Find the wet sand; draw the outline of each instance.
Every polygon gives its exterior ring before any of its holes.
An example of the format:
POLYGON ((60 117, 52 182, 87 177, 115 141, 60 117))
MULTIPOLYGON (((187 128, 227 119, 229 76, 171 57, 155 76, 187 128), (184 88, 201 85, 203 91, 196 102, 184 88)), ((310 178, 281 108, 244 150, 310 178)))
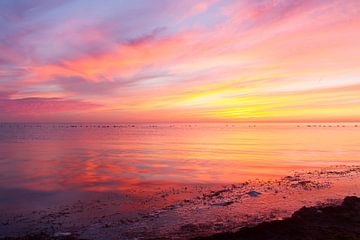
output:
POLYGON ((149 193, 134 189, 125 193, 106 193, 90 197, 86 200, 76 201, 72 203, 26 212, 1 212, 0 217, 0 232, 2 237, 17 237, 34 235, 54 238, 75 237, 81 239, 187 239, 215 234, 223 232, 234 232, 243 227, 256 225, 260 223, 288 218, 297 210, 304 206, 340 205, 345 196, 360 195, 360 166, 335 166, 308 172, 294 172, 285 177, 269 181, 256 179, 250 179, 244 182, 225 185, 195 184, 160 186, 149 193))

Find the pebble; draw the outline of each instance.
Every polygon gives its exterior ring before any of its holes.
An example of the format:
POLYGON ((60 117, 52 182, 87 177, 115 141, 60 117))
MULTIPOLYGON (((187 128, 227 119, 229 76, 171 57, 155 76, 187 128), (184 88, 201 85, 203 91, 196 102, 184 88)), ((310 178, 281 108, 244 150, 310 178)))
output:
POLYGON ((259 192, 255 191, 251 191, 247 193, 249 196, 254 197, 258 197, 262 194, 259 192))
POLYGON ((212 206, 226 206, 230 205, 234 203, 233 201, 224 201, 226 202, 222 202, 210 204, 212 206))

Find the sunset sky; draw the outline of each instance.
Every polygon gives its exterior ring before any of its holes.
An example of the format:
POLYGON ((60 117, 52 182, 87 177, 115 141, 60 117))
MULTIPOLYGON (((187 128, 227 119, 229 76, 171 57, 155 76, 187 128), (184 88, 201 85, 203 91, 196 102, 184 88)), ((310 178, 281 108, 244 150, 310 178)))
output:
POLYGON ((181 0, 129 0, 125 1, 65 0, 1 0, 0 8, 0 121, 127 121, 142 122, 159 121, 163 122, 206 121, 360 121, 360 1, 354 0, 286 0, 261 1, 249 0, 181 0))

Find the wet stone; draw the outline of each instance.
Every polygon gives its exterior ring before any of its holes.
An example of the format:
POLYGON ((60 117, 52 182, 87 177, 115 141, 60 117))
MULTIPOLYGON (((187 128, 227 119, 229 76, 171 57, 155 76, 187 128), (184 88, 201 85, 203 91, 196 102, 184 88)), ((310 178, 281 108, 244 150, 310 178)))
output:
POLYGON ((259 192, 255 191, 251 191, 247 193, 250 197, 258 197, 262 194, 259 192))

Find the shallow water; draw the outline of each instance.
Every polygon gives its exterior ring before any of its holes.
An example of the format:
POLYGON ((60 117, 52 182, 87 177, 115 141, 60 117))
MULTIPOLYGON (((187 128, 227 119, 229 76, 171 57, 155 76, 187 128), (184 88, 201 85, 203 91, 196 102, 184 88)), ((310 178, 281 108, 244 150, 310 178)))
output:
POLYGON ((8 194, 1 194, 0 203, 19 201, 25 197, 28 201, 34 198, 51 195, 54 199, 63 197, 61 193, 71 192, 71 195, 88 191, 95 192, 113 191, 140 188, 151 190, 151 185, 185 183, 229 183, 238 182, 251 178, 270 179, 274 177, 287 175, 292 170, 316 168, 341 164, 360 164, 360 128, 353 124, 280 124, 259 124, 255 125, 241 124, 97 124, 76 123, 78 124, 1 124, 0 133, 0 190, 8 194))
POLYGON ((155 233, 164 236, 170 234, 186 238, 195 233, 211 233, 265 220, 286 217, 299 207, 333 199, 339 199, 349 194, 360 195, 359 183, 360 171, 360 128, 356 123, 338 124, 225 124, 91 124, 87 123, 65 124, 28 124, 2 123, 0 128, 0 219, 3 224, 0 229, 3 235, 36 230, 49 232, 69 230, 94 239, 109 239, 108 228, 111 224, 113 233, 130 239, 155 233), (259 197, 250 197, 248 191, 259 191, 259 197))

